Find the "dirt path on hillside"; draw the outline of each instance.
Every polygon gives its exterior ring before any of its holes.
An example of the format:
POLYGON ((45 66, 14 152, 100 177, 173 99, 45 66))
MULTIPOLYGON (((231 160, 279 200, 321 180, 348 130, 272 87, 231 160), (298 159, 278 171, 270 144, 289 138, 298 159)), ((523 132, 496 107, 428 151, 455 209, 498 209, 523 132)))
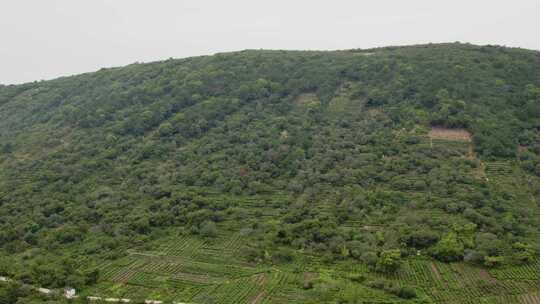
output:
POLYGON ((444 287, 448 288, 448 287, 445 281, 443 280, 441 275, 438 269, 434 263, 432 261, 430 264, 432 273, 434 274, 436 278, 444 287))
POLYGON ((261 292, 251 301, 250 300, 250 304, 257 304, 261 302, 265 297, 267 292, 263 291, 261 292))

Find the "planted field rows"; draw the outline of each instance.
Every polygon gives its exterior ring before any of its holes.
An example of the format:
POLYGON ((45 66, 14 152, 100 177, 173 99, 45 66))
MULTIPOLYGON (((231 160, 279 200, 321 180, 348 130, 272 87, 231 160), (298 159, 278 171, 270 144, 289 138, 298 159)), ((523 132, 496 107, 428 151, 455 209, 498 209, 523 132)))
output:
POLYGON ((222 263, 214 263, 204 262, 187 258, 175 257, 152 257, 138 256, 135 258, 140 261, 136 265, 138 271, 153 273, 164 275, 174 276, 185 273, 199 275, 204 275, 209 277, 224 278, 234 278, 252 275, 260 271, 256 268, 228 263, 224 260, 219 261, 222 263))
POLYGON ((268 277, 268 279, 265 285, 265 296, 259 303, 296 303, 295 300, 299 293, 299 289, 302 285, 303 281, 303 274, 297 273, 293 273, 282 271, 273 271, 268 277))
POLYGON ((237 253, 244 244, 245 244, 244 239, 240 233, 235 233, 231 235, 226 235, 220 236, 218 240, 215 240, 211 243, 204 243, 200 252, 200 254, 208 256, 211 255, 215 255, 221 257, 225 254, 233 254, 237 253))
POLYGON ((511 163, 507 162, 489 162, 485 164, 485 170, 488 177, 488 178, 497 179, 508 177, 513 174, 513 168, 511 163))
POLYGON ((383 291, 371 288, 366 287, 361 285, 355 284, 350 283, 344 288, 339 292, 339 297, 346 300, 351 302, 346 303, 356 303, 367 304, 376 303, 380 304, 387 303, 401 303, 400 299, 383 291))
POLYGON ((436 263, 422 260, 411 260, 403 266, 401 270, 397 272, 394 278, 398 281, 400 285, 409 285, 413 284, 419 286, 434 286, 438 288, 445 287, 447 286, 447 282, 444 280, 436 263))
MULTIPOLYGON (((530 265, 524 266, 521 270, 514 268, 495 270, 496 275, 481 268, 468 265, 464 263, 444 263, 423 259, 412 259, 404 262, 399 270, 392 274, 383 274, 361 267, 357 269, 351 265, 343 265, 338 268, 346 273, 355 274, 362 274, 368 278, 372 277, 391 281, 401 286, 412 286, 428 295, 437 303, 477 303, 481 299, 486 299, 487 303, 504 303, 505 297, 512 297, 513 301, 508 303, 521 303, 520 296, 533 294, 540 289, 540 265, 537 261, 530 265)), ((375 304, 379 299, 366 297, 375 304)))
POLYGON ((207 242, 188 236, 179 236, 163 244, 159 247, 159 251, 168 256, 175 256, 207 261, 214 260, 213 262, 222 262, 229 259, 223 256, 226 255, 235 255, 244 244, 243 238, 240 233, 235 233, 231 235, 225 234, 218 237, 211 242, 207 242))
POLYGON ((164 244, 158 249, 168 255, 177 256, 187 257, 185 256, 192 256, 202 248, 204 244, 202 241, 188 236, 180 236, 171 241, 164 244))
MULTIPOLYGON (((361 275, 369 281, 382 279, 390 281, 399 286, 411 286, 421 294, 430 297, 435 303, 456 304, 467 303, 476 304, 481 303, 538 304, 540 285, 540 259, 536 259, 526 265, 498 268, 488 270, 463 263, 442 263, 421 257, 404 260, 400 269, 394 274, 382 274, 374 271, 365 264, 346 261, 338 263, 331 272, 325 273, 326 266, 316 257, 304 253, 296 256, 292 262, 278 267, 253 267, 239 262, 231 263, 232 253, 241 249, 243 239, 240 233, 221 235, 209 241, 197 240, 189 236, 182 236, 172 239, 158 247, 157 252, 140 252, 130 251, 131 255, 112 262, 104 262, 98 266, 104 279, 115 284, 109 291, 117 295, 132 294, 142 297, 150 292, 167 295, 170 300, 176 299, 180 302, 236 304, 237 303, 303 303, 308 297, 309 290, 302 290, 306 279, 337 275, 342 278, 349 280, 337 293, 341 299, 362 299, 360 303, 398 303, 402 301, 393 294, 352 281, 355 276, 361 275)), ((360 221, 353 224, 358 227, 360 221)))
POLYGON ((445 301, 440 303, 445 304, 476 304, 480 303, 497 304, 540 304, 540 292, 534 292, 518 295, 512 295, 492 296, 466 300, 462 299, 451 301, 445 301))
POLYGON ((215 300, 215 303, 227 304, 232 303, 248 303, 258 295, 262 288, 261 286, 253 282, 248 278, 244 278, 242 279, 233 281, 229 283, 220 285, 215 288, 209 292, 209 297, 215 300))
POLYGON ((509 267, 507 267, 490 270, 491 274, 498 279, 503 280, 540 280, 540 259, 537 259, 524 265, 509 267))
POLYGON ((129 257, 116 261, 107 261, 100 264, 97 267, 100 273, 100 277, 107 280, 115 280, 116 276, 120 278, 130 272, 131 270, 136 269, 141 266, 145 262, 138 259, 133 258, 129 257))
POLYGON ((164 294, 168 294, 182 302, 210 299, 215 303, 247 303, 253 300, 262 301, 269 293, 265 288, 266 280, 262 280, 262 275, 255 275, 262 270, 252 267, 231 263, 230 257, 222 256, 224 252, 236 252, 242 245, 242 237, 239 233, 214 239, 212 244, 196 240, 190 237, 180 237, 160 246, 156 252, 143 252, 131 251, 129 256, 113 262, 105 262, 99 265, 103 280, 118 284, 115 290, 104 290, 103 293, 122 295, 128 289, 135 294, 141 294, 137 291, 161 290, 164 294))

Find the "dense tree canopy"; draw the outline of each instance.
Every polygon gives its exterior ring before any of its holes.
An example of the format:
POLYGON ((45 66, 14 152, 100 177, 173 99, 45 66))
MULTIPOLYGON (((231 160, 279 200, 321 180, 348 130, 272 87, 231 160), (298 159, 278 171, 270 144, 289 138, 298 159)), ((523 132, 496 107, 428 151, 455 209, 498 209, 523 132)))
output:
MULTIPOLYGON (((540 193, 540 53, 534 51, 457 43, 329 52, 247 51, 127 66, 48 81, 0 87, 0 256, 13 259, 0 270, 27 283, 54 287, 91 285, 99 274, 89 267, 92 259, 113 259, 174 227, 202 238, 212 238, 221 233, 221 227, 238 227, 246 238, 244 253, 253 261, 279 263, 293 259, 292 249, 324 256, 327 262, 351 258, 387 273, 395 270, 406 256, 425 253, 443 261, 464 260, 489 267, 502 263, 525 263, 538 251, 539 205, 532 199, 540 193), (472 144, 429 140, 428 131, 432 128, 462 129, 472 134, 472 144), (491 163, 511 164, 499 181, 490 177, 491 163)), ((17 289, 0 289, 9 298, 17 289)), ((403 297, 412 297, 414 292, 403 290, 403 297)))

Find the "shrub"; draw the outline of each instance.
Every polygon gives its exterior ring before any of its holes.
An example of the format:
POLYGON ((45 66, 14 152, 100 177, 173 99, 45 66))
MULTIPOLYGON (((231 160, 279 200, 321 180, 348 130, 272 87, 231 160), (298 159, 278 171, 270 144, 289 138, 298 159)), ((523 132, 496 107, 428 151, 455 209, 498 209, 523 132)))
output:
POLYGON ((201 227, 199 231, 202 237, 213 237, 217 236, 217 228, 216 224, 212 221, 205 221, 201 226, 201 227))
POLYGON ((459 241, 456 232, 451 232, 441 239, 432 250, 432 255, 439 260, 448 262, 453 261, 458 261, 463 259, 464 253, 464 245, 459 241))
POLYGON ((376 270, 382 272, 392 272, 396 271, 399 267, 401 262, 401 251, 398 249, 394 249, 392 250, 388 250, 382 251, 377 261, 376 266, 376 270))
POLYGON ((411 299, 416 297, 417 295, 415 289, 411 287, 405 286, 404 286, 399 289, 397 296, 404 299, 411 299))

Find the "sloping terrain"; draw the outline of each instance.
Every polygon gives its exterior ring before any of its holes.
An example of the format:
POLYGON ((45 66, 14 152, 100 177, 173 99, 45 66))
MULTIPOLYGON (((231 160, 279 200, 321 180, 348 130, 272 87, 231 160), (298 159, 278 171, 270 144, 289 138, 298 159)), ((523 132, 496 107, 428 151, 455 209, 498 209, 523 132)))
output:
POLYGON ((73 286, 85 297, 203 303, 479 303, 540 303, 540 203, 540 53, 536 51, 455 43, 328 52, 280 51, 246 51, 105 69, 88 74, 14 86, 0 86, 0 275, 14 279, 9 284, 0 282, 0 299, 37 298, 41 301, 61 300, 25 291, 17 282, 56 289, 73 286))

